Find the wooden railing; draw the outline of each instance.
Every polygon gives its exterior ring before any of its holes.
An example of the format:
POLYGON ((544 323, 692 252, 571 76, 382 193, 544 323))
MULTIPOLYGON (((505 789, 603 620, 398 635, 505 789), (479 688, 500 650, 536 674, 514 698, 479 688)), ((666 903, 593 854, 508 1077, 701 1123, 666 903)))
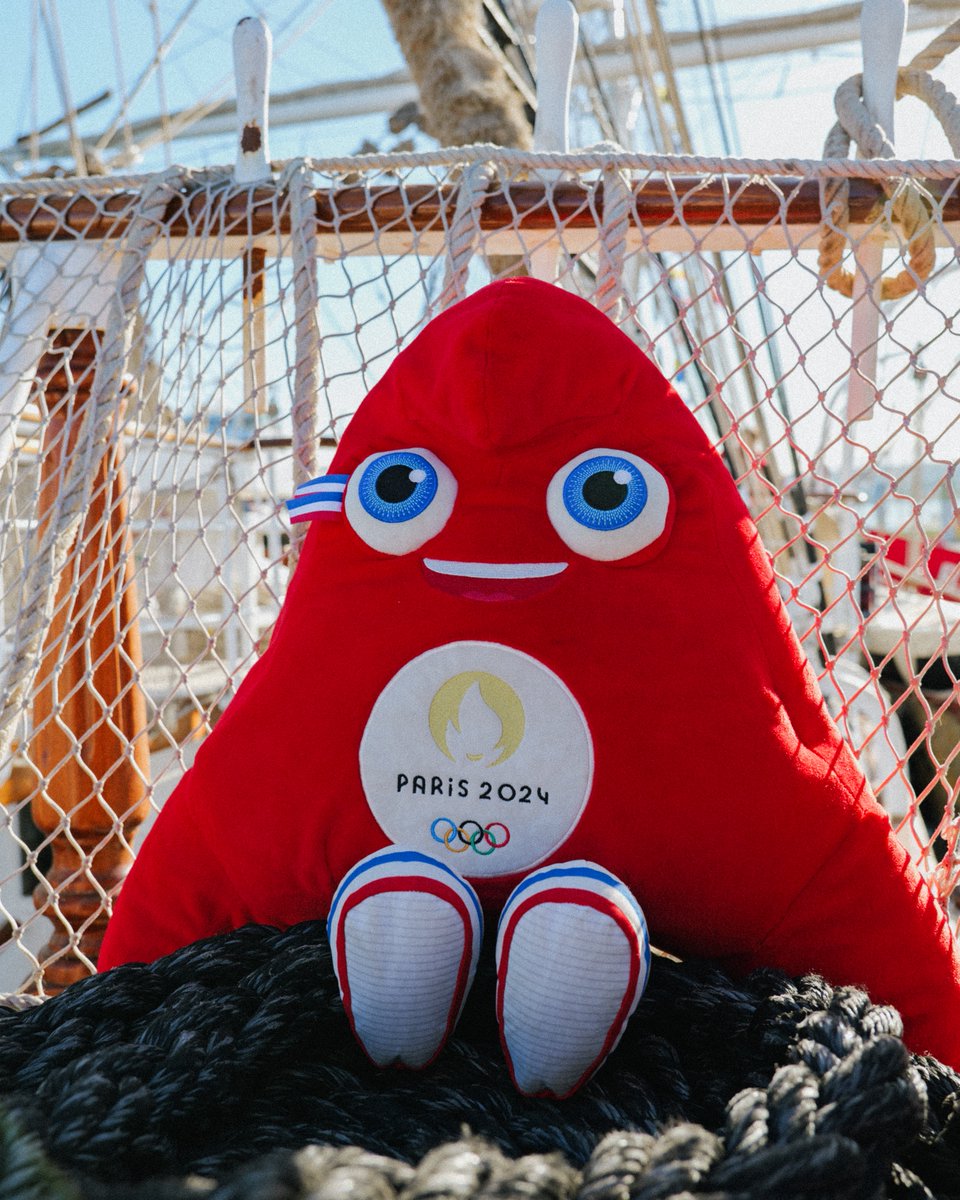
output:
MULTIPOLYGON (((734 229, 742 249, 745 231, 766 230, 763 247, 784 241, 784 230, 791 230, 789 244, 798 245, 822 223, 822 181, 798 176, 768 176, 762 180, 738 175, 704 176, 650 176, 634 183, 631 224, 653 251, 695 242, 700 249, 724 248, 723 229, 734 229)), ((335 252, 391 253, 391 240, 415 234, 437 237, 420 244, 431 254, 445 237, 459 195, 456 185, 414 184, 402 186, 344 187, 315 190, 314 199, 321 253, 325 238, 336 237, 335 252)), ((38 195, 0 197, 0 244, 122 238, 140 205, 140 192, 123 190, 95 198, 88 193, 60 190, 38 195)), ((551 230, 559 236, 595 233, 603 214, 603 186, 560 180, 553 184, 519 181, 489 191, 479 212, 480 228, 502 240, 514 240, 522 250, 523 235, 551 230)), ((291 231, 290 210, 277 186, 256 186, 215 193, 207 187, 172 198, 157 236, 175 239, 251 238, 291 231)), ((868 178, 848 179, 851 230, 871 223, 887 197, 881 184, 868 178)), ((938 206, 937 229, 960 222, 960 190, 953 181, 928 185, 938 206)))

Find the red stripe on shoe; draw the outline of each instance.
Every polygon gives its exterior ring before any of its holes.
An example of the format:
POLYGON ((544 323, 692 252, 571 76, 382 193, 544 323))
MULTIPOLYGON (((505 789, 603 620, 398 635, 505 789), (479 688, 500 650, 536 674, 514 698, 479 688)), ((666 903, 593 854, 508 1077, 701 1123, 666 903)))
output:
POLYGON ((604 1041, 600 1052, 569 1090, 558 1096, 546 1088, 534 1094, 535 1098, 566 1099, 577 1091, 599 1067, 614 1046, 630 1013, 638 982, 643 953, 635 927, 628 917, 613 900, 581 888, 573 887, 559 887, 538 892, 519 903, 510 915, 504 932, 501 952, 498 962, 496 1009, 501 1044, 510 1075, 515 1087, 520 1090, 504 1032, 503 1013, 506 970, 500 971, 500 964, 507 962, 513 937, 520 919, 533 908, 544 903, 572 904, 591 908, 611 918, 625 935, 632 951, 627 987, 617 1013, 604 1041))
MULTIPOLYGON (((353 1034, 368 1060, 375 1066, 380 1067, 367 1052, 362 1039, 357 1032, 352 1005, 345 941, 346 917, 352 909, 371 896, 391 892, 426 893, 448 902, 460 918, 464 929, 464 948, 458 970, 453 997, 445 1029, 435 1053, 420 1068, 407 1068, 421 1070, 432 1065, 441 1052, 455 1025, 466 994, 473 951, 473 934, 470 915, 465 903, 455 891, 442 883, 422 876, 389 876, 369 881, 344 897, 338 917, 337 940, 337 955, 341 970, 338 976, 343 1005, 353 1034)), ((408 1064, 398 1063, 398 1067, 406 1068, 408 1064)))

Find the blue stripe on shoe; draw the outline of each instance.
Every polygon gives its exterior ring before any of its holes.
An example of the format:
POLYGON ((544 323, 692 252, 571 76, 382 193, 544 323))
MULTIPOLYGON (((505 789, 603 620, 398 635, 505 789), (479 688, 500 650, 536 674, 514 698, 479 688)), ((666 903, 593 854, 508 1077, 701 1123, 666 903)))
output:
POLYGON ((479 927, 482 932, 483 919, 481 906, 474 890, 459 874, 447 865, 432 857, 416 850, 405 850, 397 849, 383 851, 361 862, 348 873, 341 882, 334 896, 327 921, 328 938, 339 905, 346 889, 360 876, 383 863, 395 862, 408 863, 426 863, 443 871, 466 892, 475 910, 479 927))
POLYGON ((640 905, 628 887, 615 876, 598 868, 578 866, 559 866, 545 868, 532 874, 522 881, 513 891, 504 906, 504 915, 522 893, 535 884, 550 878, 563 878, 567 879, 588 878, 612 888, 626 899, 646 931, 646 920, 640 905))

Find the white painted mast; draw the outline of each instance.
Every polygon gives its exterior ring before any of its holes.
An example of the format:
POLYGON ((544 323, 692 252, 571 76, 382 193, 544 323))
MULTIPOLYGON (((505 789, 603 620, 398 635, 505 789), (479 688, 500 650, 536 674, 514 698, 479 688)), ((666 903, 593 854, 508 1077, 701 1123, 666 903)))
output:
MULTIPOLYGON (((268 103, 272 48, 272 34, 265 21, 257 16, 240 19, 234 30, 233 51, 236 89, 237 145, 234 178, 238 185, 252 186, 271 178, 269 149, 268 103)), ((247 406, 254 413, 262 411, 266 403, 267 358, 266 349, 266 318, 264 304, 265 252, 261 246, 253 245, 244 254, 243 291, 243 363, 244 393, 247 406)))
POLYGON ((265 21, 258 17, 245 17, 237 23, 233 37, 233 51, 236 91, 236 116, 238 131, 238 142, 234 178, 239 184, 252 184, 270 178, 268 135, 268 101, 272 54, 272 34, 265 21))
MULTIPOLYGON (((535 29, 537 65, 537 107, 533 144, 534 150, 566 153, 569 149, 569 110, 572 78, 579 26, 579 17, 570 0, 544 0, 538 12, 535 29)), ((561 248, 559 239, 551 238, 531 252, 531 276, 555 283, 561 248)), ((544 170, 539 173, 547 186, 561 175, 560 171, 544 170)))

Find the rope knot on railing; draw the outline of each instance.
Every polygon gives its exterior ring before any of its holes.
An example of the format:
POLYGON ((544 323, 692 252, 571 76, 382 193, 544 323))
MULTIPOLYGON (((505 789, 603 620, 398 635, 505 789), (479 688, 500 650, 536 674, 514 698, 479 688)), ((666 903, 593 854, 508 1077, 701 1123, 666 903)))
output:
MULTIPOLYGON (((879 296, 882 301, 902 298, 925 282, 934 268, 936 252, 932 196, 918 181, 904 179, 883 184, 888 197, 885 218, 900 228, 906 245, 907 266, 895 276, 882 278, 879 296)), ((960 157, 960 103, 929 71, 960 45, 960 20, 955 21, 897 73, 897 100, 909 94, 925 102, 943 129, 955 157, 960 157)), ((886 132, 876 122, 863 101, 863 74, 854 75, 839 85, 834 98, 838 121, 831 129, 824 144, 824 159, 847 158, 853 145, 862 158, 892 158, 896 155, 886 132)), ((849 209, 849 183, 845 180, 831 180, 823 185, 824 222, 821 230, 818 260, 819 270, 827 285, 850 299, 854 293, 854 273, 842 267, 842 259, 848 243, 849 209)))

